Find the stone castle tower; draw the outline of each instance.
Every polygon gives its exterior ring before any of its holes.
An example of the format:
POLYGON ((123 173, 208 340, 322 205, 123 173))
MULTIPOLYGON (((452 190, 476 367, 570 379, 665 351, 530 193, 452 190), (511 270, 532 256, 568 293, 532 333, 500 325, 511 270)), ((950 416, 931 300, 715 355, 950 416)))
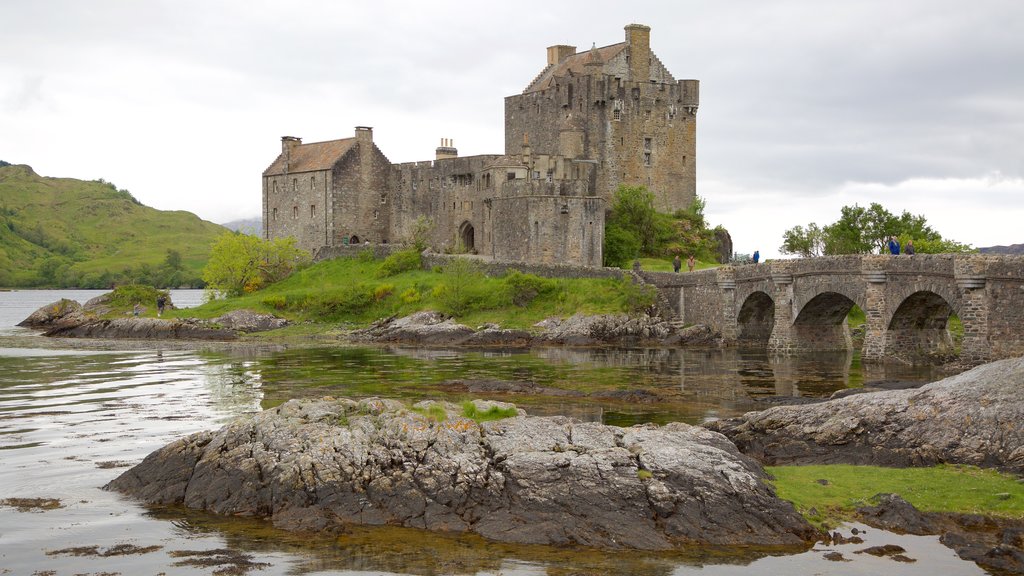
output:
POLYGON ((355 137, 305 144, 297 137, 283 137, 281 153, 263 173, 263 222, 265 239, 294 236, 302 248, 325 256, 324 248, 364 242, 379 243, 408 241, 424 219, 430 223, 429 243, 435 251, 466 251, 505 261, 601 266, 605 215, 618 184, 644 185, 655 194, 657 210, 669 212, 688 207, 695 197, 695 117, 698 101, 697 80, 675 80, 650 49, 650 27, 633 24, 626 26, 626 41, 577 54, 575 47, 562 45, 549 47, 547 65, 522 93, 505 98, 505 153, 462 157, 450 139, 443 139, 432 160, 393 164, 374 143, 372 127, 356 127, 355 137))
POLYGON ((650 27, 637 24, 625 26, 625 41, 580 53, 572 46, 552 46, 547 49, 547 65, 522 93, 505 99, 505 154, 514 153, 522 141, 528 140, 535 154, 558 154, 575 159, 575 163, 591 162, 597 167, 593 193, 609 200, 619 184, 644 185, 655 194, 657 210, 669 212, 688 207, 696 196, 696 113, 699 101, 699 82, 695 80, 676 80, 650 49, 650 27))

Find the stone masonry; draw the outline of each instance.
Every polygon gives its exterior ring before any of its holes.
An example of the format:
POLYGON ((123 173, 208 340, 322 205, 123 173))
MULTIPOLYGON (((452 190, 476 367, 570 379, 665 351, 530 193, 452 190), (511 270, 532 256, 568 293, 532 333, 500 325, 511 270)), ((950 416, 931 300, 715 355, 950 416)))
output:
POLYGON ((720 332, 726 342, 760 342, 777 352, 794 352, 850 349, 850 336, 844 319, 855 304, 865 312, 866 322, 862 358, 869 361, 892 357, 909 359, 953 353, 948 323, 951 316, 958 315, 964 330, 960 353, 962 362, 973 364, 995 359, 1024 355, 1024 257, 970 254, 911 255, 907 256, 862 255, 774 261, 759 265, 729 266, 683 274, 644 272, 642 277, 660 290, 683 321, 692 324, 705 324, 720 332))
POLYGON ((601 266, 605 212, 618 185, 646 185, 655 195, 658 209, 668 212, 688 207, 695 197, 695 123, 699 97, 697 80, 676 81, 650 48, 650 28, 633 23, 625 28, 625 41, 579 53, 573 45, 548 47, 547 65, 521 94, 506 97, 505 153, 460 157, 452 141, 443 138, 432 161, 393 164, 374 143, 372 127, 357 127, 353 138, 303 144, 299 137, 283 136, 281 153, 263 173, 263 237, 270 239, 293 236, 299 246, 313 253, 334 254, 334 248, 361 243, 381 244, 406 242, 423 229, 433 251, 479 254, 497 261, 601 266))

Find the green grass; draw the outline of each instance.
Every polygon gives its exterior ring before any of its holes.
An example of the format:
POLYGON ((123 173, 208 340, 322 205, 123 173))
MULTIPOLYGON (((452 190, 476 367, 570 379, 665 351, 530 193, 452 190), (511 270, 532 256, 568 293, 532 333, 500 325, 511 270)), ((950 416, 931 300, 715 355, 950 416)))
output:
POLYGON ((358 258, 345 258, 320 262, 297 272, 285 280, 240 297, 214 300, 199 307, 174 313, 203 318, 213 318, 231 310, 246 308, 287 318, 295 322, 351 328, 365 326, 379 319, 394 316, 405 316, 421 310, 439 310, 472 327, 493 321, 504 327, 528 329, 541 320, 553 316, 566 317, 575 313, 593 314, 627 312, 641 309, 653 301, 653 296, 627 280, 601 279, 548 279, 514 272, 502 277, 487 277, 471 268, 453 264, 448 270, 430 271, 404 266, 387 268, 387 261, 358 258))
POLYGON ((516 416, 518 412, 515 407, 501 408, 497 406, 493 406, 484 412, 479 411, 474 402, 470 401, 462 402, 462 412, 464 417, 471 419, 479 423, 490 421, 499 420, 516 416))
POLYGON ((150 275, 164 263, 168 250, 176 250, 182 258, 181 284, 188 280, 198 281, 201 270, 208 258, 212 241, 226 229, 183 211, 161 211, 141 205, 130 193, 107 182, 41 177, 26 166, 0 166, 0 286, 107 287, 131 277, 139 278, 150 275))
POLYGON ((828 527, 851 518, 854 509, 866 505, 873 496, 880 493, 896 493, 923 512, 974 513, 1024 519, 1024 485, 1014 476, 976 467, 956 465, 943 465, 925 468, 888 468, 868 466, 836 465, 811 466, 787 466, 767 467, 768 472, 775 478, 773 482, 780 498, 793 502, 799 511, 813 523, 828 527))
MULTIPOLYGON (((673 272, 672 259, 649 258, 645 257, 639 259, 640 261, 642 270, 657 272, 673 272)), ((713 262, 705 262, 697 259, 694 270, 698 270, 717 267, 721 265, 713 262)), ((680 273, 684 273, 688 271, 686 263, 686 258, 683 258, 680 273)))
POLYGON ((410 410, 427 418, 436 422, 444 422, 447 418, 447 412, 440 404, 432 404, 427 407, 412 407, 410 410))

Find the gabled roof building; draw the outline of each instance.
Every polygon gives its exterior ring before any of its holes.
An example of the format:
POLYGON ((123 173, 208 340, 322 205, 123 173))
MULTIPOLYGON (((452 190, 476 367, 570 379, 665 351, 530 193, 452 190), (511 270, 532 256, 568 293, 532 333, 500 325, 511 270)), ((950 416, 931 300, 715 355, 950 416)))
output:
POLYGON ((293 235, 301 246, 315 253, 324 246, 369 242, 378 243, 407 241, 423 222, 429 222, 429 242, 435 251, 466 251, 489 256, 497 260, 601 266, 605 211, 619 184, 644 185, 654 193, 658 210, 669 212, 685 208, 695 199, 695 118, 698 102, 697 80, 676 81, 650 49, 650 28, 635 24, 627 26, 625 42, 577 53, 573 46, 551 46, 547 52, 547 64, 523 92, 505 99, 505 154, 460 157, 452 141, 443 138, 432 161, 392 164, 374 143, 371 127, 357 127, 353 138, 305 144, 295 137, 282 137, 282 152, 263 173, 263 231, 266 239, 293 235))

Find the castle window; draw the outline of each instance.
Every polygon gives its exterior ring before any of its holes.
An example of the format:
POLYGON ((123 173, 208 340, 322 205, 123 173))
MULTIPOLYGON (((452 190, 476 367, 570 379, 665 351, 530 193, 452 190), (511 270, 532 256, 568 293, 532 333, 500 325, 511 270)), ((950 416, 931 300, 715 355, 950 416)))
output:
POLYGON ((621 110, 619 109, 614 109, 613 112, 613 120, 617 121, 621 120, 621 110))
POLYGON ((376 220, 379 218, 379 212, 378 210, 374 210, 373 218, 376 220))
POLYGON ((316 206, 312 204, 310 206, 310 217, 312 218, 316 216, 316 206))
POLYGON ((279 183, 275 180, 273 184, 273 190, 276 194, 279 191, 278 184, 279 183))
POLYGON ((514 172, 507 172, 507 180, 509 180, 510 181, 515 179, 517 177, 516 176, 514 172))
POLYGON ((646 166, 650 166, 651 164, 651 153, 649 152, 645 152, 643 156, 644 164, 646 166))
POLYGON ((546 174, 546 181, 550 184, 553 180, 553 170, 549 169, 546 174))
POLYGON ((633 87, 631 91, 631 95, 633 99, 638 100, 640 97, 640 88, 638 87, 633 87))
POLYGON ((294 179, 293 180, 293 191, 297 191, 297 178, 296 178, 294 179))
POLYGON ((539 179, 540 177, 540 172, 538 171, 533 171, 532 175, 533 179, 539 179))
POLYGON ((651 150, 652 140, 651 138, 644 138, 644 149, 645 151, 649 151, 651 150))
POLYGON ((310 190, 315 190, 315 177, 311 177, 310 182, 310 190))
POLYGON ((272 215, 272 219, 273 221, 277 221, 278 215, 278 210, 277 208, 273 208, 272 215))
POLYGON ((387 197, 386 193, 382 193, 381 195, 380 193, 380 203, 382 204, 386 204, 387 198, 387 197))
POLYGON ((299 215, 299 211, 297 206, 293 206, 293 219, 298 219, 299 215))

